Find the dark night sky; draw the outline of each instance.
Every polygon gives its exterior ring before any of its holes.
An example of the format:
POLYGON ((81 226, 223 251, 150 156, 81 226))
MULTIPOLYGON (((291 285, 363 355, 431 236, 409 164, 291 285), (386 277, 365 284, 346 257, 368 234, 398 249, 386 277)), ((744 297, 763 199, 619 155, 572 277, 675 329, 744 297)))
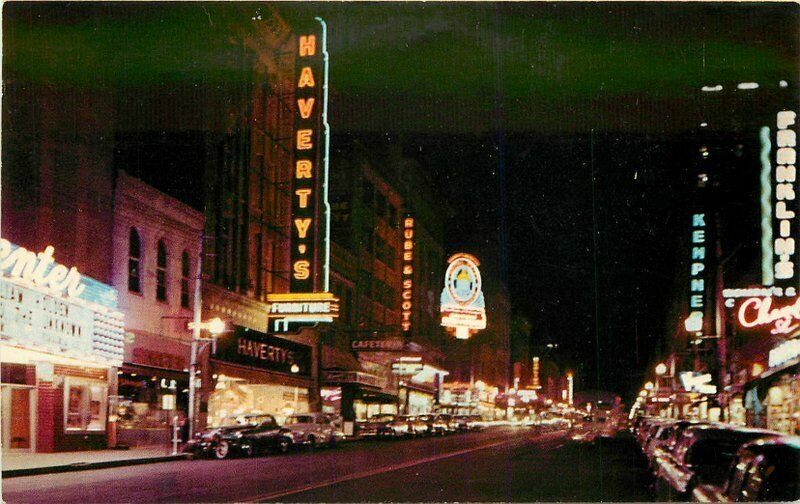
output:
MULTIPOLYGON (((627 394, 640 384, 644 368, 652 364, 661 343, 675 330, 674 305, 681 262, 680 236, 688 198, 686 172, 702 105, 698 100, 700 86, 755 81, 768 88, 783 78, 796 86, 798 78, 798 5, 794 3, 417 3, 296 3, 271 4, 291 23, 303 23, 319 14, 328 22, 331 59, 331 125, 335 133, 402 143, 406 153, 420 160, 439 182, 439 192, 460 214, 448 224, 451 251, 463 246, 476 249, 506 275, 514 307, 531 318, 535 344, 554 340, 562 345, 565 362, 576 370, 579 388, 605 388, 627 394)), ((227 71, 225 53, 215 42, 228 23, 251 22, 249 16, 267 4, 138 3, 51 8, 46 21, 24 9, 4 8, 4 72, 70 84, 91 78, 138 85, 187 81, 227 71), (8 45, 9 30, 15 31, 15 44, 8 45)))

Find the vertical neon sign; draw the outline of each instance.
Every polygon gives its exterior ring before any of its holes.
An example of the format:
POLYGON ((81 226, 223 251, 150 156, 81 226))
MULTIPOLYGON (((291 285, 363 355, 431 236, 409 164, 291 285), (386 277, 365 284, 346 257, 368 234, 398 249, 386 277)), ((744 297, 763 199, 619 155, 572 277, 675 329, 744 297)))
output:
POLYGON ((774 213, 776 220, 778 235, 774 240, 774 253, 777 259, 774 265, 774 278, 788 285, 792 285, 796 275, 796 269, 793 261, 796 251, 795 234, 793 221, 796 215, 795 211, 796 153, 796 132, 789 128, 796 124, 796 114, 792 111, 782 111, 777 114, 776 146, 775 193, 774 213))
POLYGON ((411 336, 413 297, 413 270, 414 248, 414 218, 408 215, 404 220, 404 226, 402 284, 402 296, 401 307, 402 319, 401 324, 405 337, 411 336))
POLYGON ((328 187, 327 179, 328 174, 329 130, 327 122, 327 103, 328 63, 326 41, 326 25, 322 19, 316 18, 321 26, 321 33, 308 33, 297 36, 297 48, 295 132, 294 138, 295 162, 292 178, 291 260, 290 277, 290 291, 295 293, 327 291, 329 287, 329 207, 327 199, 328 187), (320 244, 325 248, 320 251, 320 244))

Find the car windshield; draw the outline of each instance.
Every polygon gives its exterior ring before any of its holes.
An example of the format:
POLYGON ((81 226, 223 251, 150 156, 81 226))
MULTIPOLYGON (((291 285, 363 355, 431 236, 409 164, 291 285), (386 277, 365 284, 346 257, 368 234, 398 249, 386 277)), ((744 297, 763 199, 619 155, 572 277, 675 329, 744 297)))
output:
POLYGON ((236 416, 230 416, 223 418, 218 427, 254 426, 266 420, 273 418, 268 415, 238 415, 236 416))

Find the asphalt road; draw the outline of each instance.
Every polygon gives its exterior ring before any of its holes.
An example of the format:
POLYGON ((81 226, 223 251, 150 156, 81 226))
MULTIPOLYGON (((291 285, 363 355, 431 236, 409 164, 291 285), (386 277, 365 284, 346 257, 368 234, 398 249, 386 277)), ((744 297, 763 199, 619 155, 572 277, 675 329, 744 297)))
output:
POLYGON ((330 449, 247 459, 185 461, 8 479, 3 481, 3 500, 10 503, 77 502, 85 504, 98 502, 251 502, 274 501, 314 502, 457 501, 563 501, 651 501, 646 472, 632 439, 624 436, 592 444, 572 442, 566 431, 539 434, 526 427, 497 427, 484 432, 402 441, 375 441, 351 443, 330 449))

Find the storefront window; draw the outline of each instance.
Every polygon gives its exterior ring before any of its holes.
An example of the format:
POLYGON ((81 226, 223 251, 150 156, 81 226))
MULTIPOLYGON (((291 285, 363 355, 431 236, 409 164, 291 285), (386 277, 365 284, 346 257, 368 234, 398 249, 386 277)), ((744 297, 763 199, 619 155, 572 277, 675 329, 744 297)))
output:
POLYGON ((104 431, 106 420, 107 396, 107 387, 104 382, 66 378, 65 383, 65 431, 104 431))

